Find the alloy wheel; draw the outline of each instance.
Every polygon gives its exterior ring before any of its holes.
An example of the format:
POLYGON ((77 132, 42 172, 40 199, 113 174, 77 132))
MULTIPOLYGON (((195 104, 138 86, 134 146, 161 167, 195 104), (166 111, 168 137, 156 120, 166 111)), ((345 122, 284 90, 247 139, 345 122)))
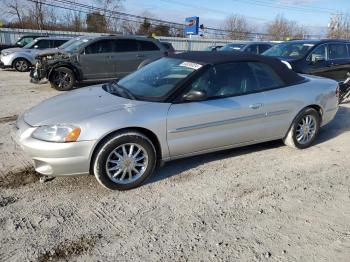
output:
POLYGON ((147 168, 148 164, 148 155, 146 150, 141 146, 137 144, 133 143, 127 143, 119 146, 110 153, 107 159, 106 164, 106 171, 109 178, 114 182, 120 184, 127 184, 131 183, 135 181, 143 175, 147 168))
POLYGON ((303 145, 307 144, 313 139, 316 134, 317 126, 316 127, 317 123, 315 117, 311 115, 305 115, 305 116, 301 118, 297 126, 296 131, 296 138, 299 143, 303 145))

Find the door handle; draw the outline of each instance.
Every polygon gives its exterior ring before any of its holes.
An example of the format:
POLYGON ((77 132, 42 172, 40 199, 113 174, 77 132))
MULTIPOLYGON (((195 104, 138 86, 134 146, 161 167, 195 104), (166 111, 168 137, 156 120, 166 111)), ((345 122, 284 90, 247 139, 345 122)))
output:
POLYGON ((114 57, 110 55, 111 56, 106 56, 107 59, 113 59, 114 57))
POLYGON ((249 106, 250 109, 254 109, 255 110, 260 108, 264 105, 260 103, 256 103, 258 104, 253 104, 249 106))
POLYGON ((145 56, 146 55, 138 54, 137 57, 140 58, 144 58, 145 56))

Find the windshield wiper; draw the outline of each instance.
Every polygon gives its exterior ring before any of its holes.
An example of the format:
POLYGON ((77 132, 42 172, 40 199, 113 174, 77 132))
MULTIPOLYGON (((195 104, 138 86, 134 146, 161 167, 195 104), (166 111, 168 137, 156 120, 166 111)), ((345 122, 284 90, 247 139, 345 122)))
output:
POLYGON ((110 92, 113 93, 115 92, 113 91, 117 91, 118 94, 121 95, 121 93, 124 93, 129 99, 136 100, 136 98, 131 91, 124 87, 118 84, 117 81, 113 81, 109 83, 108 83, 110 92), (113 86, 113 89, 112 89, 109 87, 113 86))

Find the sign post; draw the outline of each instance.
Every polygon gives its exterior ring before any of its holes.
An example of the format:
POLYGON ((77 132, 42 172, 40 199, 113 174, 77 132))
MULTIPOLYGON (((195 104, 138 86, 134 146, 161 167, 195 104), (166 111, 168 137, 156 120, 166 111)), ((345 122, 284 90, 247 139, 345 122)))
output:
POLYGON ((193 35, 198 35, 199 31, 199 17, 195 16, 193 17, 189 17, 185 19, 185 31, 186 35, 189 35, 191 39, 192 34, 193 35))

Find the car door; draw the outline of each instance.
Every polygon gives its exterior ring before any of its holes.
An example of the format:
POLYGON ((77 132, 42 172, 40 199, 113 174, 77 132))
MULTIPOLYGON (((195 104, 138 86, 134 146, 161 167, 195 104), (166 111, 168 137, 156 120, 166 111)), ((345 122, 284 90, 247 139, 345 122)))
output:
POLYGON ((344 43, 329 43, 328 46, 329 68, 329 70, 327 74, 329 78, 339 81, 343 81, 347 78, 347 74, 350 70, 350 63, 348 49, 346 44, 344 43))
POLYGON ((113 47, 113 40, 103 39, 105 40, 100 40, 92 43, 85 47, 81 54, 79 56, 79 61, 83 73, 83 77, 85 80, 90 79, 100 79, 115 78, 115 69, 113 47))
POLYGON ((302 60, 303 65, 302 66, 301 65, 302 69, 301 71, 305 74, 309 74, 324 77, 330 77, 329 72, 330 74, 330 69, 328 55, 328 48, 327 44, 322 44, 314 48, 311 52, 306 58, 305 60, 302 60))
POLYGON ((38 50, 50 48, 52 45, 52 41, 54 40, 42 39, 40 40, 38 40, 33 47, 33 49, 40 49, 38 50))
POLYGON ((118 79, 136 70, 140 64, 145 58, 139 56, 138 45, 136 40, 132 39, 118 39, 113 41, 114 45, 114 53, 113 58, 115 74, 118 79))
MULTIPOLYGON (((154 42, 147 40, 138 40, 139 52, 139 58, 140 56, 143 60, 150 59, 150 60, 158 58, 162 56, 162 53, 160 49, 154 42)), ((165 49, 164 52, 166 51, 165 49)))
POLYGON ((264 95, 260 92, 254 92, 256 85, 256 81, 248 64, 244 62, 239 62, 219 65, 212 67, 206 71, 189 85, 186 92, 197 90, 203 91, 207 94, 207 98, 202 101, 182 101, 172 104, 168 112, 167 125, 167 139, 171 157, 175 158, 179 156, 214 150, 252 142, 264 140, 266 136, 263 131, 265 124, 264 95))

